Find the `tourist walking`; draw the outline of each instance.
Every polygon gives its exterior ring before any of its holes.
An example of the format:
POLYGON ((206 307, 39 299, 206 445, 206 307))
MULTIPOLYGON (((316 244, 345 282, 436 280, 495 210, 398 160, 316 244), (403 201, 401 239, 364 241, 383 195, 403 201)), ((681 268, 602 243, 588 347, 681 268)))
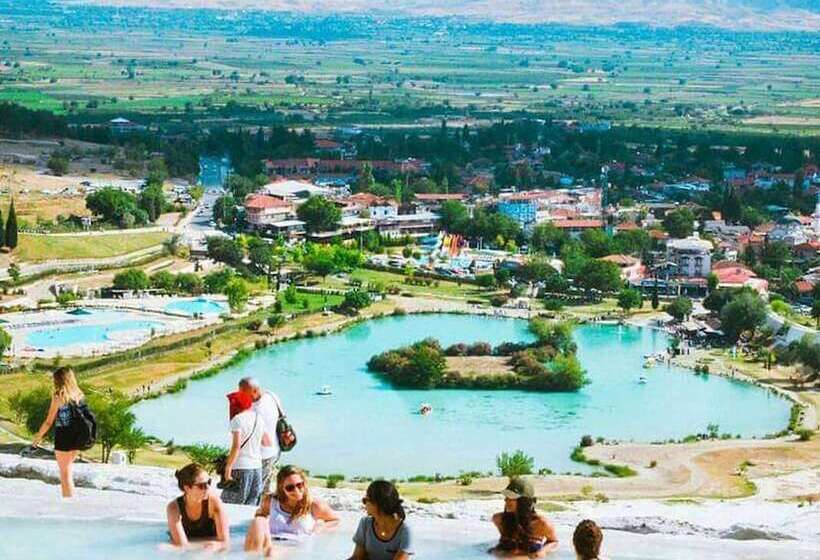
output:
POLYGON ((168 503, 166 510, 168 529, 172 546, 184 548, 202 548, 214 551, 228 550, 230 538, 228 517, 222 502, 211 490, 211 480, 204 468, 197 464, 192 463, 175 472, 178 485, 183 494, 168 503))
POLYGON ((374 481, 368 487, 363 502, 367 514, 360 522, 353 538, 355 549, 349 560, 409 560, 414 553, 411 530, 405 521, 405 512, 398 491, 392 483, 385 481, 374 481))
POLYGON ((253 408, 253 400, 249 395, 240 391, 228 394, 230 421, 231 446, 222 471, 223 478, 219 486, 223 489, 222 500, 227 503, 250 505, 257 505, 262 493, 262 467, 261 450, 263 445, 270 445, 268 435, 265 431, 265 425, 259 414, 253 408))
POLYGON ((79 387, 72 368, 62 367, 53 372, 53 391, 50 405, 46 418, 31 441, 34 448, 40 445, 47 432, 54 426, 54 453, 59 469, 62 497, 69 498, 74 496, 73 464, 80 451, 88 449, 93 446, 96 435, 96 420, 85 402, 85 396, 79 387))
POLYGON ((245 551, 260 553, 267 557, 272 554, 272 540, 300 540, 313 534, 320 525, 336 524, 338 517, 331 507, 321 500, 311 496, 308 486, 308 480, 303 470, 295 466, 287 465, 281 468, 277 474, 275 491, 264 496, 248 531, 245 546, 245 551))
POLYGON ((580 522, 575 529, 573 536, 573 543, 575 550, 577 560, 606 560, 600 556, 600 551, 603 538, 602 532, 595 522, 587 519, 580 522))
POLYGON ((268 443, 263 445, 261 451, 263 482, 263 492, 269 492, 275 468, 281 456, 281 450, 277 436, 277 424, 284 414, 279 398, 271 392, 263 389, 254 377, 245 377, 239 381, 239 391, 250 396, 253 401, 253 408, 259 414, 268 437, 268 443))
POLYGON ((513 478, 503 492, 505 500, 504 511, 493 515, 492 520, 499 532, 500 536, 498 545, 490 551, 513 555, 523 555, 533 558, 540 558, 557 549, 558 541, 554 527, 549 520, 535 511, 536 500, 532 484, 524 478, 513 478))

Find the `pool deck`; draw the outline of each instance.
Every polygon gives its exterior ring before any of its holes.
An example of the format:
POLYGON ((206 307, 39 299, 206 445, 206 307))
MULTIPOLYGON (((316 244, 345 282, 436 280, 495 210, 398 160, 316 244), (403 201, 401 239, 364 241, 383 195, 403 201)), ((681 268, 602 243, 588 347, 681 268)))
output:
MULTIPOLYGON (((820 537, 816 529, 820 524, 820 505, 799 506, 758 500, 702 502, 698 504, 632 500, 606 503, 582 502, 573 504, 569 510, 549 515, 556 525, 563 554, 569 551, 573 526, 582 518, 594 518, 605 530, 604 550, 607 557, 667 560, 682 558, 773 560, 783 558, 794 560, 817 558, 820 553, 820 537)), ((133 467, 87 464, 77 465, 78 497, 67 501, 60 498, 56 480, 56 464, 51 461, 20 458, 14 455, 0 455, 0 517, 29 518, 69 518, 75 520, 124 520, 163 523, 165 503, 177 494, 171 470, 149 467, 133 467)), ((477 550, 495 540, 495 532, 488 520, 490 515, 502 507, 501 498, 426 505, 408 501, 408 519, 418 535, 463 544, 465 548, 477 550)), ((314 492, 342 513, 342 523, 335 531, 351 535, 361 511, 361 491, 348 489, 333 490, 314 488, 314 492)), ((227 506, 234 533, 242 531, 252 517, 254 507, 227 506)), ((164 540, 164 530, 158 527, 157 544, 164 540)), ((233 547, 242 546, 236 539, 233 547)))

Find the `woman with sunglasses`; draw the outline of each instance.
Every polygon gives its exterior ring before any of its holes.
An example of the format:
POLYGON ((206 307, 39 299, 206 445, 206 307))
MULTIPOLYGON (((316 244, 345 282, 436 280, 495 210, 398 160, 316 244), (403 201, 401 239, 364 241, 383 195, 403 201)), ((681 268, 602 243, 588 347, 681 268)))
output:
POLYGON ((183 494, 169 503, 166 510, 169 533, 173 546, 184 548, 206 548, 212 550, 226 550, 229 546, 229 522, 221 499, 210 491, 211 481, 208 474, 200 465, 192 463, 175 472, 179 487, 183 494))
POLYGON ((299 540, 316 532, 320 524, 335 524, 338 520, 336 513, 323 501, 310 495, 307 478, 303 470, 295 466, 289 465, 282 467, 276 475, 276 491, 265 495, 247 534, 245 549, 249 552, 260 552, 267 556, 271 556, 272 540, 299 540))
POLYGON ((410 528, 405 522, 405 512, 398 492, 394 485, 386 481, 375 481, 368 486, 363 502, 367 515, 360 522, 353 538, 355 549, 349 560, 409 560, 414 553, 410 528))
POLYGON ((536 499, 534 489, 531 483, 523 478, 513 478, 503 492, 505 502, 504 511, 493 515, 492 520, 499 532, 499 544, 490 550, 498 556, 507 557, 512 556, 516 557, 525 556, 529 558, 542 558, 557 549, 558 541, 555 530, 551 522, 535 510, 536 499))

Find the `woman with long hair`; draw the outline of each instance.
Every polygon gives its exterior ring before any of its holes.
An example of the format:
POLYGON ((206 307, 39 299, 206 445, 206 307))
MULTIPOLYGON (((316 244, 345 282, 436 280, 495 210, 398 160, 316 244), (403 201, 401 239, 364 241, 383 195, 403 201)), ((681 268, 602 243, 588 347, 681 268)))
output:
POLYGON ((513 478, 504 491, 505 505, 504 511, 493 515, 492 520, 500 533, 499 544, 491 550, 500 556, 516 556, 523 555, 533 558, 540 558, 557 549, 558 541, 554 527, 545 517, 537 513, 535 509, 536 500, 533 487, 530 482, 522 478, 513 478))
POLYGON ((314 533, 321 524, 335 524, 338 520, 338 516, 326 503, 310 494, 307 477, 303 470, 293 465, 286 465, 279 470, 276 477, 276 492, 265 494, 248 531, 245 546, 247 552, 260 552, 267 557, 272 554, 272 539, 287 540, 298 540, 314 533))
POLYGON ((394 485, 386 481, 374 481, 369 486, 363 501, 367 515, 361 520, 353 538, 355 548, 350 560, 409 560, 414 553, 411 530, 405 521, 406 515, 398 492, 394 485))
POLYGON ((181 548, 203 548, 215 551, 228 550, 230 537, 229 523, 223 503, 217 495, 211 491, 211 478, 203 467, 192 462, 174 473, 182 495, 168 503, 166 510, 168 529, 172 545, 181 548))
POLYGON ((54 424, 54 451, 59 470, 62 494, 63 498, 71 498, 74 494, 73 471, 73 464, 80 450, 79 446, 70 429, 72 418, 72 407, 78 407, 84 405, 85 396, 79 387, 72 368, 61 367, 53 372, 53 390, 50 406, 45 420, 32 440, 32 446, 38 446, 54 424))

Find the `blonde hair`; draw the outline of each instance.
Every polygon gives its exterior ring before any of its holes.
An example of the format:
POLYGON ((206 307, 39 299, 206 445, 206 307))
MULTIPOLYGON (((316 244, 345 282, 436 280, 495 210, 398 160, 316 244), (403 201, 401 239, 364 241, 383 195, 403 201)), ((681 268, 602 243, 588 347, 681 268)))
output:
POLYGON ((53 372, 54 395, 62 404, 75 403, 81 402, 85 397, 83 392, 79 387, 74 373, 72 369, 68 367, 61 367, 53 372))
POLYGON ((284 481, 289 477, 295 475, 300 476, 304 485, 304 492, 302 498, 291 512, 291 520, 295 520, 303 516, 311 514, 312 510, 312 499, 309 492, 307 476, 303 470, 298 467, 291 465, 285 465, 278 471, 276 481, 276 492, 265 494, 256 515, 266 517, 270 515, 271 506, 274 499, 282 503, 287 500, 284 488, 284 481))

